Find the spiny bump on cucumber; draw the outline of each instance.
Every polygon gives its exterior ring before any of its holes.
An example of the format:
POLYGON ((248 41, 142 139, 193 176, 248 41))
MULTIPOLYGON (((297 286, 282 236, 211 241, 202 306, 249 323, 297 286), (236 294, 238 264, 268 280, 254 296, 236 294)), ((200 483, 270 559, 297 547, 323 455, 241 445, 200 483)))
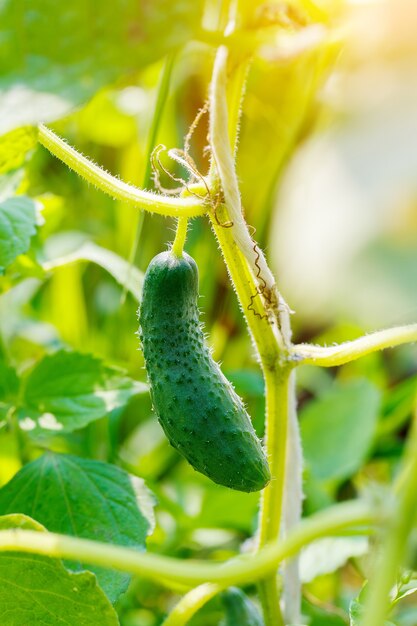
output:
POLYGON ((145 274, 141 305, 139 311, 140 334, 154 408, 161 424, 170 442, 188 461, 196 470, 204 474, 216 483, 245 492, 257 491, 265 487, 270 479, 269 467, 261 443, 257 437, 243 403, 221 371, 219 366, 212 358, 199 322, 198 297, 198 271, 195 261, 185 252, 180 258, 168 251, 159 254, 152 260, 145 274))

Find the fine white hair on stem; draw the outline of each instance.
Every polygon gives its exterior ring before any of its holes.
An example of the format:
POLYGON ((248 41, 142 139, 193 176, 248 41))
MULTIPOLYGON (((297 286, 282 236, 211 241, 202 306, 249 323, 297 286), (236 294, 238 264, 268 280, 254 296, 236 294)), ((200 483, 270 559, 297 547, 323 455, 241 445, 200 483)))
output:
POLYGON ((227 67, 228 51, 225 46, 221 46, 218 50, 214 64, 213 75, 209 97, 210 105, 210 139, 213 158, 219 177, 233 231, 234 240, 246 259, 255 280, 259 282, 260 277, 265 290, 277 296, 280 321, 280 329, 276 329, 276 333, 282 347, 288 347, 290 339, 289 309, 281 295, 277 292, 275 280, 262 252, 252 239, 243 216, 242 206, 234 160, 234 152, 229 143, 227 97, 227 67))

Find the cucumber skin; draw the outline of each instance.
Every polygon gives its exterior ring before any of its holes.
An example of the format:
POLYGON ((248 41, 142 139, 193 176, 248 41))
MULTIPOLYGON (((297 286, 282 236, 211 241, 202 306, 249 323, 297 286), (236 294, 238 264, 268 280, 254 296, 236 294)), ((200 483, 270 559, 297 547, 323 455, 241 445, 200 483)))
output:
POLYGON ((252 602, 240 589, 232 587, 227 591, 222 594, 222 598, 225 609, 225 618, 221 621, 221 626, 265 626, 257 607, 252 602))
POLYGON ((209 477, 213 482, 244 492, 258 491, 266 486, 270 479, 269 467, 261 443, 257 437, 243 403, 210 354, 199 320, 198 297, 198 271, 195 261, 186 253, 179 259, 169 251, 158 254, 149 265, 144 278, 142 301, 139 311, 140 335, 150 385, 154 409, 170 443, 198 471, 209 477))

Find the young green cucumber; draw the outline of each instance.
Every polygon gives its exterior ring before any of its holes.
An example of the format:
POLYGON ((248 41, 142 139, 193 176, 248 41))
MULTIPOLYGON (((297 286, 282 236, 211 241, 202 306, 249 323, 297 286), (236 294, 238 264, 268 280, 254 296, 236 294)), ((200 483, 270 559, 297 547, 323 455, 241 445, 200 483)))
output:
POLYGON ((241 400, 221 371, 219 366, 212 358, 199 322, 198 297, 198 271, 195 261, 184 252, 180 258, 168 251, 157 255, 151 262, 145 274, 142 301, 139 311, 140 335, 151 389, 153 404, 159 420, 170 442, 188 461, 194 468, 217 483, 240 491, 251 492, 264 488, 270 479, 269 467, 261 443, 255 433, 249 416, 241 400))
POLYGON ((258 609, 252 602, 240 589, 232 587, 221 595, 225 609, 225 617, 221 623, 221 626, 263 626, 264 624, 258 609))

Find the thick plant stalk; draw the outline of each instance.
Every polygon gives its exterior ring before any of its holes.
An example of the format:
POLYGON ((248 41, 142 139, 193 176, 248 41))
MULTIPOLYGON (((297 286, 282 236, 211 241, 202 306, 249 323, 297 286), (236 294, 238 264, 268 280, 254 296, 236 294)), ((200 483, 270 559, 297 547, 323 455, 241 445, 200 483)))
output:
MULTIPOLYGON (((262 493, 259 521, 258 542, 258 550, 262 548, 279 537, 282 524, 282 518, 284 498, 288 426, 289 390, 289 381, 290 371, 282 368, 277 364, 275 371, 265 371, 266 391, 266 446, 272 479, 270 483, 262 493)), ((277 577, 277 571, 273 571, 270 575, 259 583, 259 593, 267 626, 274 624, 284 624, 284 621, 279 600, 277 577)))
MULTIPOLYGON (((235 136, 230 139, 229 112, 227 106, 227 66, 228 50, 221 46, 216 57, 210 94, 210 136, 214 163, 225 198, 226 216, 229 234, 228 238, 237 248, 247 264, 254 289, 260 293, 258 314, 247 315, 254 297, 248 299, 235 282, 236 290, 250 327, 257 327, 262 319, 270 323, 271 317, 262 294, 276 294, 279 324, 272 326, 276 345, 277 357, 275 361, 262 359, 262 348, 257 340, 262 333, 251 330, 260 358, 266 384, 266 401, 267 405, 266 434, 267 453, 271 468, 272 480, 265 490, 262 499, 260 521, 259 547, 277 538, 281 531, 284 535, 300 521, 302 496, 301 482, 302 460, 296 412, 294 374, 290 377, 290 367, 285 356, 291 345, 291 332, 288 306, 277 291, 274 278, 262 253, 252 239, 244 220, 234 163, 235 136), (286 460, 289 454, 291 459, 290 468, 286 460)), ((296 560, 285 568, 284 581, 284 596, 287 614, 298 621, 300 611, 301 587, 298 574, 298 564, 296 560)), ((267 626, 283 623, 278 598, 278 588, 276 582, 276 572, 261 585, 260 592, 267 626)), ((228 265, 226 238, 216 226, 215 230, 220 242, 225 259, 228 265)), ((236 85, 232 84, 235 89, 234 106, 240 107, 240 99, 236 97, 236 85)), ((238 124, 238 116, 234 110, 233 118, 238 124)), ((237 80, 243 85, 242 72, 237 80)), ((229 268, 232 280, 234 276, 229 268)), ((215 180, 212 171, 211 178, 215 180)))
POLYGON ((307 344, 294 345, 291 350, 293 359, 301 364, 310 364, 325 367, 332 367, 342 365, 377 351, 417 341, 417 324, 404 325, 406 326, 395 327, 374 332, 354 340, 330 347, 307 344))
POLYGON ((13 529, 0 531, 0 553, 17 551, 48 556, 54 558, 65 558, 128 572, 167 584, 171 582, 176 590, 179 584, 191 587, 209 582, 225 586, 251 584, 267 576, 278 567, 280 563, 296 554, 306 545, 319 538, 347 534, 350 530, 360 528, 362 534, 366 535, 373 531, 369 527, 382 522, 383 515, 371 504, 355 501, 335 505, 304 520, 283 540, 275 541, 255 554, 240 556, 222 563, 182 559, 144 552, 138 552, 133 549, 60 534, 13 529))
MULTIPOLYGON (((303 457, 296 403, 295 370, 290 375, 288 386, 288 427, 284 492, 283 513, 283 536, 285 537, 301 522, 303 493, 302 484, 303 457)), ((296 624, 301 623, 301 585, 299 571, 299 559, 298 555, 284 563, 283 570, 283 593, 284 613, 286 622, 296 624)))
MULTIPOLYGON (((262 283, 264 291, 269 293, 271 297, 276 296, 277 305, 280 310, 287 307, 281 295, 277 292, 275 280, 262 252, 252 239, 243 216, 241 201, 234 161, 234 151, 231 147, 229 139, 229 128, 227 102, 227 69, 228 51, 225 46, 221 46, 218 50, 215 60, 209 98, 210 106, 210 118, 209 127, 211 148, 216 170, 224 196, 230 225, 234 240, 247 261, 257 289, 262 283)), ((289 328, 275 328, 276 339, 282 350, 288 345, 286 339, 290 332, 289 328)), ((215 178, 212 174, 212 186, 215 186, 215 178)), ((241 105, 239 100, 237 106, 241 105)))
MULTIPOLYGON (((225 228, 217 223, 214 217, 210 216, 213 229, 223 255, 228 271, 251 335, 257 355, 263 370, 274 368, 279 355, 279 351, 274 332, 266 317, 262 304, 258 298, 252 299, 254 288, 254 282, 245 258, 238 248, 230 228, 225 228)), ((223 213, 218 213, 223 218, 223 213)))

